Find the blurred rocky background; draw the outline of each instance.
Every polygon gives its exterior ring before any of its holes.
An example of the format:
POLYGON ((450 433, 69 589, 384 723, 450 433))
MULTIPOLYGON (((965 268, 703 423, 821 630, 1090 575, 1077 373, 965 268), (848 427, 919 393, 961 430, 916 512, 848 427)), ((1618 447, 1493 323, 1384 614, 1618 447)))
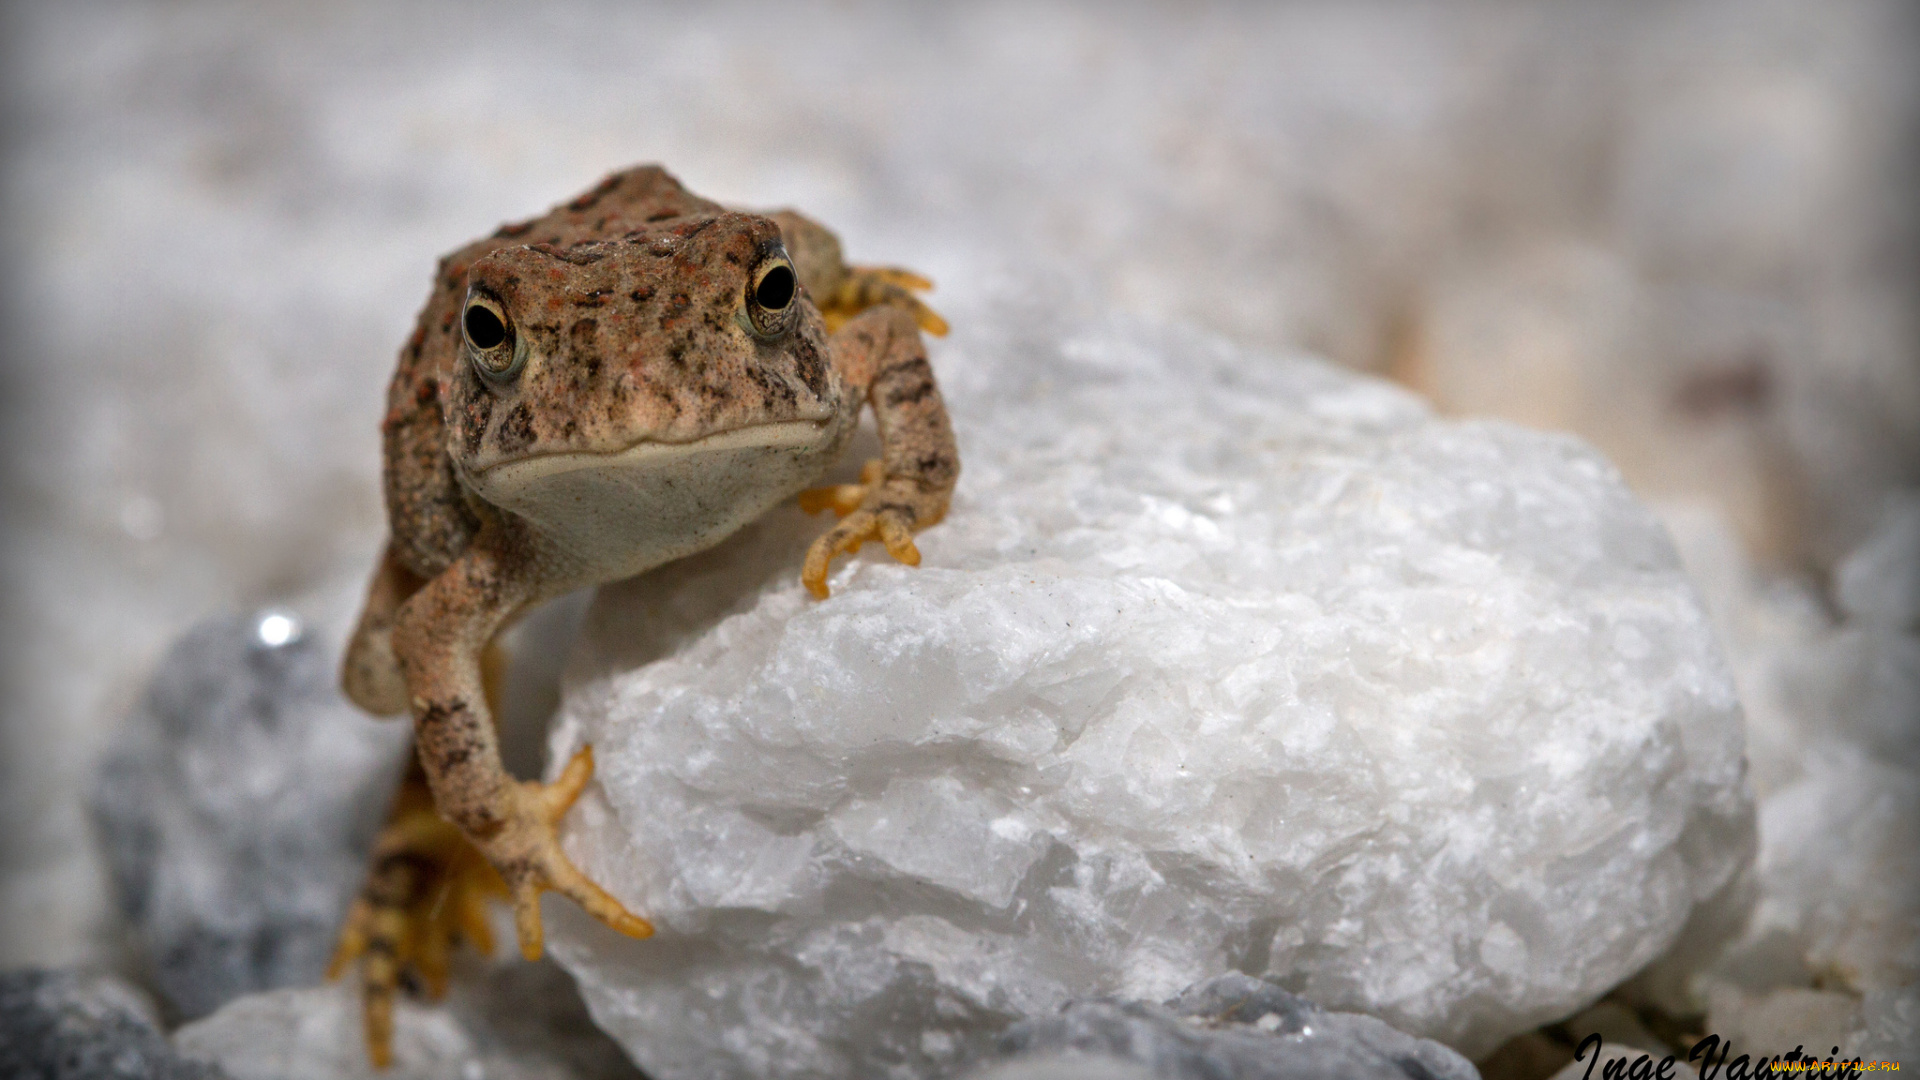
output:
MULTIPOLYGON (((1749 911, 1703 980, 1681 987, 1656 968, 1617 996, 1615 1026, 1644 1041, 1678 1036, 1660 1017, 1745 1040, 1792 1027, 1811 1045, 1866 1030, 1882 1053, 1915 1030, 1920 793, 1920 524, 1920 199, 1920 10, 1901 2, 1410 3, 833 5, 11 3, 0 12, 4 269, 0 550, 0 966, 112 970, 164 992, 154 1023, 178 1021, 148 927, 127 916, 128 875, 110 823, 143 820, 96 797, 102 760, 146 746, 138 776, 178 779, 203 729, 129 736, 167 716, 148 683, 190 626, 225 616, 235 651, 264 605, 283 605, 324 652, 338 645, 381 533, 375 430, 386 377, 440 253, 635 161, 663 161, 697 192, 742 205, 797 205, 836 228, 858 259, 911 265, 941 282, 933 300, 965 310, 1013 282, 1044 279, 1088 307, 1188 325, 1257 352, 1311 351, 1413 387, 1449 415, 1502 417, 1587 438, 1661 511, 1710 606, 1741 691, 1761 830, 1749 911)), ((507 694, 519 769, 533 772, 574 607, 548 614, 507 694)), ((217 943, 298 941, 239 873, 227 878, 217 943)), ((207 710, 292 740, 323 711, 291 676, 273 685, 309 710, 207 710)), ((238 964, 190 959, 260 989, 309 959, 312 943, 238 964)), ((1568 1056, 1551 1030, 1482 1068, 1542 1072, 1568 1056)), ((34 982, 7 1000, 39 1001, 62 984, 34 982)))

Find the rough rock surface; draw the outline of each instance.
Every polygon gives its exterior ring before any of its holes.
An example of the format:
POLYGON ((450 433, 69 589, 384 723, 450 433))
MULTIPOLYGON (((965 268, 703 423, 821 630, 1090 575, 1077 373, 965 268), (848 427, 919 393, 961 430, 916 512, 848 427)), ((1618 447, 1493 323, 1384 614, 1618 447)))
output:
POLYGON ((369 719, 344 700, 335 686, 336 660, 286 612, 272 611, 210 620, 191 630, 171 649, 100 769, 92 805, 121 904, 135 928, 156 986, 177 1016, 194 1019, 249 991, 316 982, 324 969, 344 908, 362 879, 367 851, 387 806, 408 746, 406 725, 369 719))
POLYGON ((1000 1037, 998 1051, 1006 1060, 975 1074, 978 1080, 1063 1080, 1080 1077, 1138 1076, 1171 1080, 1480 1080, 1473 1064, 1442 1045, 1409 1036, 1368 1015, 1326 1012, 1268 982, 1231 972, 1198 986, 1163 1006, 1135 1002, 1075 1001, 1050 1016, 1021 1021, 1000 1037))
POLYGON ((570 817, 567 846, 586 869, 661 928, 654 941, 623 942, 560 903, 548 906, 553 944, 599 1019, 652 1075, 910 1075, 944 1068, 1002 1026, 1089 996, 1158 1001, 1229 969, 1264 974, 1322 1007, 1365 1012, 1473 1055, 1586 1004, 1662 952, 1698 901, 1720 890, 1752 855, 1753 819, 1733 684, 1662 528, 1601 459, 1575 441, 1494 424, 1440 423, 1406 393, 1309 361, 1247 356, 1186 330, 1077 320, 1058 296, 1044 291, 949 313, 959 330, 935 352, 966 462, 953 514, 923 537, 917 570, 869 554, 838 567, 827 603, 804 597, 796 562, 821 523, 781 509, 716 550, 602 593, 587 618, 549 760, 591 742, 601 762, 597 784, 570 817))
POLYGON ((0 973, 0 1076, 15 1080, 226 1080, 219 1067, 180 1056, 157 1029, 152 1005, 137 991, 114 976, 31 969, 0 973))
POLYGON ((549 962, 528 964, 512 961, 489 968, 470 955, 462 956, 448 999, 431 1007, 403 996, 396 1006, 393 1066, 374 1071, 365 1056, 359 994, 347 984, 270 991, 243 997, 175 1033, 176 1046, 198 1058, 216 1062, 237 1080, 562 1080, 645 1080, 616 1045, 592 1025, 567 975, 549 962))

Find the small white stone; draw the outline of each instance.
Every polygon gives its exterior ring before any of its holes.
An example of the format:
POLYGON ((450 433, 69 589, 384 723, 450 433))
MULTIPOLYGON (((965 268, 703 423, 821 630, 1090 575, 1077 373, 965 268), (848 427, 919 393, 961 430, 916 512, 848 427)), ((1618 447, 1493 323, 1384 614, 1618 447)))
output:
POLYGON ((375 1071, 367 1058, 358 993, 349 981, 320 987, 269 991, 235 1000, 214 1014, 180 1029, 173 1040, 181 1053, 215 1063, 237 1080, 464 1080, 478 1050, 473 1037, 449 1011, 417 1004, 403 996, 396 1004, 393 1068, 375 1071))
POLYGON ((174 1044, 183 1055, 217 1064, 232 1080, 638 1080, 639 1074, 588 1020, 565 975, 551 965, 510 962, 490 968, 470 955, 457 956, 449 996, 432 1004, 403 993, 395 1001, 391 1066, 376 1070, 368 1059, 360 992, 353 979, 317 986, 275 990, 245 996, 174 1032, 174 1044))
MULTIPOLYGON (((1842 619, 1835 620, 1807 584, 1764 574, 1751 566, 1718 517, 1695 508, 1669 508, 1668 517, 1695 578, 1701 583, 1735 667, 1748 718, 1749 752, 1759 804, 1759 857, 1750 886, 1753 902, 1663 962, 1647 989, 1668 1012, 1683 1013, 1712 1006, 1716 1029, 1761 1032, 1812 1000, 1861 1008, 1863 995, 1894 993, 1920 979, 1920 724, 1920 641, 1901 616, 1908 568, 1892 554, 1911 542, 1911 493, 1892 498, 1879 528, 1842 561, 1838 581, 1842 619)), ((1826 1027, 1844 1033, 1846 1024, 1834 1020, 1826 1027)))
POLYGON ((1867 539, 1839 563, 1834 572, 1835 593, 1840 604, 1852 619, 1871 625, 1909 631, 1920 631, 1920 490, 1904 490, 1887 496, 1879 520, 1867 539))

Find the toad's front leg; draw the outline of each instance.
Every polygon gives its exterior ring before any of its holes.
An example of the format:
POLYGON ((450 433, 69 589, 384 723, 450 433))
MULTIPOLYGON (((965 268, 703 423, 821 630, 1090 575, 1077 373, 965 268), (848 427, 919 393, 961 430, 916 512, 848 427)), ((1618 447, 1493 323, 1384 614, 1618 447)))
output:
POLYGON ((939 522, 945 516, 960 469, 952 430, 913 313, 895 306, 878 306, 862 312, 831 338, 833 363, 849 383, 864 390, 874 409, 884 457, 866 464, 859 484, 812 490, 801 495, 801 505, 810 512, 831 508, 843 519, 811 546, 802 573, 803 584, 818 598, 827 597, 826 575, 833 556, 858 550, 865 541, 879 539, 896 560, 916 566, 920 558, 911 534, 939 522))
POLYGON ((516 611, 539 598, 536 584, 522 568, 532 564, 530 539, 495 520, 485 525, 470 548, 400 607, 393 631, 393 647, 408 691, 416 734, 416 748, 439 812, 461 830, 498 870, 511 893, 522 954, 532 960, 542 953, 543 932, 538 903, 539 893, 551 889, 565 894, 615 930, 634 937, 650 936, 653 928, 576 869, 560 848, 555 825, 591 777, 591 757, 577 756, 554 785, 515 781, 504 770, 482 683, 480 655, 489 641, 516 611))

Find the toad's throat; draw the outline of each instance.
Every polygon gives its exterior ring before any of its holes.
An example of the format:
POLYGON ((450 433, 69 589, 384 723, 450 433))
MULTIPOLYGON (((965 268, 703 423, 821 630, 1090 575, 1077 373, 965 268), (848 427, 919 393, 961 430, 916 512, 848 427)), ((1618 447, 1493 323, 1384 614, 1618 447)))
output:
POLYGON ((817 480, 840 451, 844 439, 837 423, 800 420, 760 424, 678 444, 645 440, 616 452, 547 454, 497 464, 467 476, 468 486, 483 500, 526 519, 581 572, 604 578, 628 576, 709 547, 817 480))

